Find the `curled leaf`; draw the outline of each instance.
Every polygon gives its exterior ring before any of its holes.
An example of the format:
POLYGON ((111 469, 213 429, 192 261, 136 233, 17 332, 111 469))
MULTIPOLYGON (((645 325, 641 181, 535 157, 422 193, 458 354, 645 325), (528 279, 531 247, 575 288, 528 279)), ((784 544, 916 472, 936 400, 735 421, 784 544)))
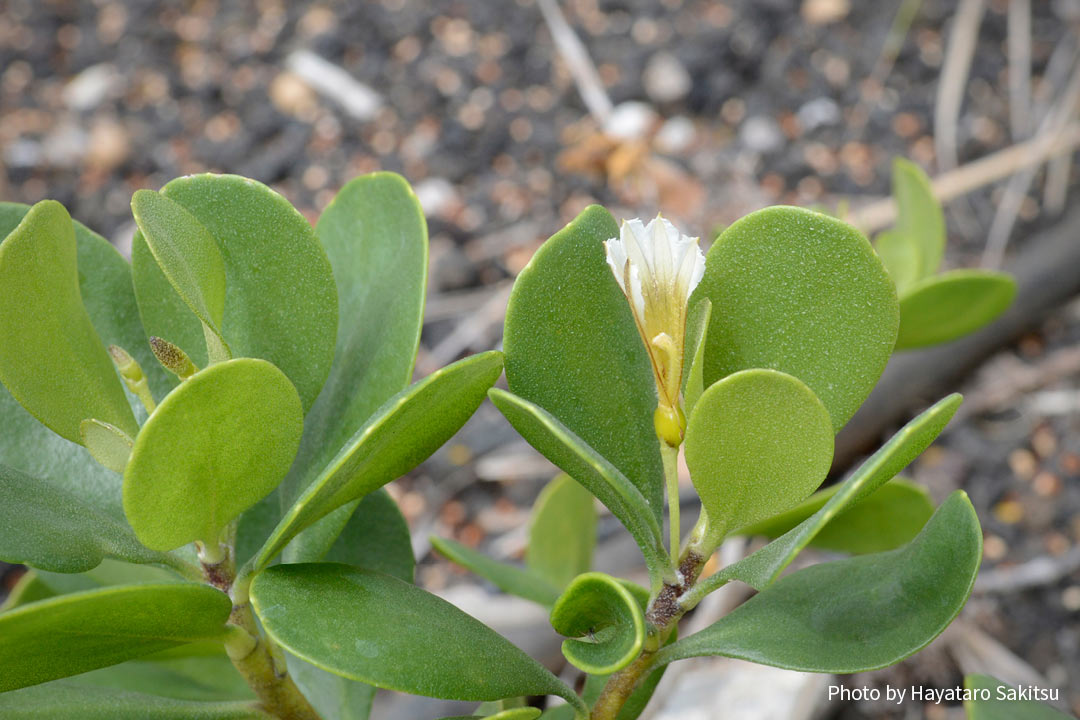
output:
POLYGON ((607 675, 626 667, 640 654, 645 641, 646 629, 642 607, 631 591, 616 579, 603 573, 589 572, 575 578, 556 602, 551 613, 551 622, 554 629, 568 638, 563 643, 563 655, 576 667, 591 674, 607 675))

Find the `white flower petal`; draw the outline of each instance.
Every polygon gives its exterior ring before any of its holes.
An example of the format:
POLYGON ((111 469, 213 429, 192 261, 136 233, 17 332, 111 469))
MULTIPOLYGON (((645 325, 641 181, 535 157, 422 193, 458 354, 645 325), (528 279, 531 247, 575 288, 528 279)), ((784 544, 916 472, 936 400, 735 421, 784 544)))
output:
POLYGON ((626 295, 627 289, 625 286, 625 269, 628 261, 624 245, 620 239, 612 238, 604 242, 607 262, 613 273, 621 289, 626 295))

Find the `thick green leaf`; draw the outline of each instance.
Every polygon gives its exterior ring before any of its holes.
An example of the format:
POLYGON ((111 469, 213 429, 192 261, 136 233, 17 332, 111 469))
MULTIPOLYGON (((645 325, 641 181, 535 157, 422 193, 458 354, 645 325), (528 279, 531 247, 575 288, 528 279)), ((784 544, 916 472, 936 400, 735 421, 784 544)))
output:
POLYGON ((211 361, 227 360, 228 350, 220 330, 224 314, 226 283, 224 262, 216 241, 207 229, 181 205, 162 194, 149 190, 137 190, 131 204, 134 217, 143 238, 162 272, 178 295, 203 324, 211 361))
POLYGON ((383 488, 367 495, 361 500, 343 506, 299 534, 287 547, 284 556, 285 562, 337 562, 385 573, 412 583, 415 565, 408 525, 397 504, 383 488), (340 520, 336 516, 344 510, 344 521, 326 529, 319 527, 330 521, 340 520))
POLYGON ((291 654, 285 653, 289 673, 323 720, 367 720, 370 714, 376 688, 371 685, 344 678, 326 671, 291 654))
MULTIPOLYGON (((148 346, 135 297, 130 265, 111 243, 76 220, 74 224, 78 257, 79 281, 83 303, 99 336, 105 345, 115 344, 124 348, 140 363, 155 393, 164 394, 173 384, 164 370, 158 366, 148 346)), ((31 207, 25 204, 0 202, 0 238, 5 237, 19 224, 31 207)))
POLYGON ((705 389, 704 380, 704 371, 707 330, 711 320, 712 307, 709 298, 703 298, 692 307, 687 318, 685 354, 686 358, 683 385, 685 415, 689 417, 705 389))
POLYGON ((526 599, 546 607, 551 607, 559 596, 560 588, 554 585, 534 570, 522 568, 495 560, 456 541, 433 536, 430 539, 434 548, 449 560, 467 569, 489 581, 504 592, 526 599))
POLYGON ((122 431, 114 426, 95 419, 85 419, 80 424, 80 431, 81 443, 98 463, 116 473, 123 473, 130 455, 133 444, 133 440, 122 431))
POLYGON ((545 410, 627 477, 644 497, 656 523, 660 525, 663 506, 663 471, 653 419, 657 398, 651 365, 627 301, 607 264, 603 241, 619 237, 619 228, 609 213, 600 206, 590 206, 568 225, 545 242, 517 278, 508 302, 504 333, 507 381, 511 392, 545 410))
MULTIPOLYGON (((224 262, 226 281, 223 334, 235 356, 260 357, 279 367, 297 388, 306 411, 313 403, 331 369, 337 326, 337 294, 330 264, 309 223, 287 200, 263 184, 240 176, 203 174, 179 178, 162 187, 161 194, 185 208, 216 240, 224 262)), ((132 265, 139 307, 147 331, 180 346, 201 368, 207 363, 202 326, 159 268, 139 231, 132 242, 132 265)))
MULTIPOLYGON (((0 435, 0 462, 23 471, 35 477, 45 477, 75 493, 89 505, 115 518, 122 518, 119 476, 96 463, 82 447, 59 436, 40 423, 16 402, 4 387, 0 386, 0 417, 4 430, 0 435)), ((169 385, 164 372, 150 353, 135 302, 129 266, 115 249, 103 238, 75 221, 80 287, 83 303, 98 334, 104 343, 124 346, 141 362, 153 388, 162 391, 169 385)), ((0 203, 0 236, 5 236, 18 225, 29 210, 29 206, 11 203, 0 203)), ((135 399, 136 413, 141 406, 135 399)))
MULTIPOLYGON (((887 551, 901 546, 914 538, 933 514, 934 508, 928 492, 922 487, 895 477, 861 502, 842 511, 820 529, 809 544, 824 549, 855 554, 863 554, 887 551)), ((770 538, 778 538, 820 510, 843 486, 838 484, 816 493, 798 506, 784 513, 739 530, 742 535, 763 535, 770 538)))
POLYGON ((918 245, 908 236, 893 230, 887 230, 880 233, 875 239, 875 248, 879 257, 893 280, 898 293, 902 293, 907 288, 920 279, 922 268, 918 245))
POLYGON ((502 371, 502 353, 492 351, 468 357, 439 370, 397 394, 384 404, 348 442, 288 511, 254 560, 256 570, 265 566, 301 531, 343 505, 360 498, 413 469, 440 447, 470 418, 502 371))
POLYGON ((34 478, 0 464, 0 551, 0 559, 13 563, 24 563, 33 567, 59 572, 78 573, 94 568, 107 556, 138 563, 162 562, 162 555, 139 544, 129 526, 88 506, 65 489, 45 480, 34 478))
POLYGON ((139 430, 119 378, 83 304, 80 291, 75 230, 67 211, 58 202, 47 200, 36 204, 0 245, 0 381, 27 411, 57 434, 75 443, 81 442, 79 426, 83 419, 94 418, 112 424, 132 436, 139 430))
POLYGON ((727 228, 709 250, 703 279, 692 299, 708 297, 712 303, 712 315, 707 337, 704 376, 706 387, 737 370, 767 368, 783 371, 802 380, 828 409, 834 429, 842 427, 862 403, 880 376, 892 351, 900 318, 894 286, 865 237, 850 225, 831 217, 799 208, 777 206, 751 213, 727 228))
MULTIPOLYGON (((972 695, 971 699, 963 701, 968 720, 1075 720, 1074 716, 1061 712, 1047 704, 1033 699, 1022 699, 1017 687, 1009 686, 990 676, 973 674, 965 676, 965 689, 972 695)), ((1024 690, 1030 689, 1022 686, 1024 690)))
POLYGON ((620 470, 544 409, 520 397, 500 389, 493 389, 488 393, 493 402, 519 433, 538 451, 580 483, 594 495, 620 520, 637 542, 653 575, 660 574, 668 562, 661 537, 660 527, 645 498, 620 470))
POLYGON ((427 226, 418 202, 407 182, 395 173, 379 172, 353 179, 342 188, 321 215, 314 231, 331 261, 339 300, 339 321, 334 362, 320 396, 305 419, 305 434, 296 463, 284 484, 284 511, 318 472, 384 402, 410 384, 422 326, 428 258, 427 226))
POLYGON ((0 615, 0 666, 5 670, 0 676, 0 692, 74 675, 198 640, 220 636, 232 607, 228 596, 208 586, 186 583, 180 584, 124 586, 107 588, 58 597, 23 606, 0 615))
POLYGON ((0 605, 0 613, 13 609, 17 607, 55 596, 55 592, 31 569, 26 571, 11 588, 7 596, 0 605))
MULTIPOLYGON (((224 652, 222 644, 218 641, 216 655, 170 657, 171 650, 89 672, 44 686, 63 685, 143 692, 173 699, 207 701, 254 700, 255 695, 224 652)), ((180 649, 192 647, 188 644, 180 649)))
POLYGON ((709 520, 710 534, 717 540, 732 529, 756 522, 794 507, 808 497, 823 481, 831 464, 834 440, 829 413, 811 390, 795 377, 773 370, 756 369, 736 372, 715 383, 703 393, 687 426, 685 443, 686 463, 709 520))
POLYGON ((554 694, 576 702, 575 694, 538 663, 490 629, 443 600, 401 580, 372 571, 336 564, 282 564, 267 569, 255 576, 251 589, 252 604, 269 635, 293 654, 338 675, 377 686, 432 697, 467 700, 488 700, 527 695, 554 694), (349 642, 343 642, 341 627, 349 627, 349 642))
POLYGON ((302 431, 302 408, 295 388, 281 371, 263 359, 243 358, 215 364, 194 375, 164 399, 139 433, 124 478, 124 510, 139 540, 152 549, 171 550, 195 540, 216 543, 223 527, 270 492, 285 475, 295 455, 302 431))
POLYGON ((596 539, 597 517, 592 494, 568 475, 559 474, 540 493, 533 510, 526 559, 527 566, 557 588, 565 588, 574 577, 591 569, 596 539))
POLYGON ((40 570, 35 571, 39 578, 56 594, 67 594, 113 586, 142 585, 156 585, 172 583, 187 583, 188 581, 177 576, 174 572, 152 565, 139 565, 117 560, 105 559, 97 567, 82 573, 58 573, 40 570))
POLYGON ((937 272, 943 258, 946 239, 945 219, 940 204, 934 195, 929 178, 919 166, 902 158, 894 158, 892 175, 893 195, 897 205, 897 221, 894 227, 894 232, 904 237, 906 241, 917 247, 917 254, 920 259, 919 271, 916 279, 926 278, 937 272))
POLYGON ((1017 292, 1016 283, 1010 275, 998 272, 977 270, 954 270, 924 280, 909 288, 902 294, 900 302, 901 320, 896 349, 910 349, 947 342, 973 332, 994 320, 1010 306, 1017 292))
POLYGON ((660 651, 657 661, 660 665, 689 657, 721 655, 799 671, 838 673, 862 672, 892 665, 922 649, 945 629, 962 608, 971 592, 981 559, 981 531, 976 513, 962 490, 950 495, 916 539, 902 549, 811 566, 782 578, 709 627, 660 651))
POLYGON ((175 699, 122 690, 83 687, 69 683, 57 683, 44 686, 28 688, 0 695, 0 713, 7 720, 272 720, 271 716, 263 712, 250 702, 205 702, 175 699))
POLYGON ((820 510, 781 537, 740 561, 729 566, 706 580, 705 587, 716 587, 730 579, 738 579, 760 590, 772 583, 791 562, 830 521, 846 509, 864 500, 901 471, 930 445, 943 430, 962 402, 960 394, 952 394, 943 399, 908 423, 850 476, 820 510))
POLYGON ((494 714, 481 716, 482 715, 458 716, 441 719, 443 720, 534 720, 542 715, 540 709, 529 707, 522 708, 513 708, 501 711, 494 714))
POLYGON ((562 646, 563 654, 571 664, 585 672, 603 675, 611 674, 625 667, 635 660, 643 648, 646 634, 644 612, 634 595, 617 580, 603 573, 591 572, 577 576, 555 603, 550 616, 553 629, 567 637, 562 646))

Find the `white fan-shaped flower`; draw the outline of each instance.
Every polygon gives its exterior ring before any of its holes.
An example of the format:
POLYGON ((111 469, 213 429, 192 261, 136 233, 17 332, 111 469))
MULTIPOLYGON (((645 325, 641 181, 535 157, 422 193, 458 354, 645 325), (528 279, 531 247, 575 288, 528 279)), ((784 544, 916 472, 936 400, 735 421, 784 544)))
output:
POLYGON ((608 264, 630 305, 640 334, 652 361, 659 399, 659 407, 682 422, 680 392, 684 350, 686 317, 689 298, 703 276, 705 265, 705 258, 699 246, 699 238, 683 235, 672 223, 658 215, 646 225, 639 219, 623 221, 619 238, 608 239, 605 243, 608 264))

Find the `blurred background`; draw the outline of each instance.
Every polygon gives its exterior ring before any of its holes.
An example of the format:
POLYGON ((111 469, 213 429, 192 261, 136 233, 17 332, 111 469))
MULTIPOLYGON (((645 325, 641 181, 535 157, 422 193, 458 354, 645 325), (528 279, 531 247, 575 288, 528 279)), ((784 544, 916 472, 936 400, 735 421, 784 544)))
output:
MULTIPOLYGON (((749 211, 777 202, 820 207, 846 215, 870 233, 888 225, 891 158, 906 156, 928 170, 945 205, 950 233, 946 267, 991 266, 1016 272, 1022 290, 1014 309, 992 328, 943 348, 899 356, 865 411, 839 440, 836 476, 930 401, 958 388, 969 398, 960 417, 909 472, 939 500, 958 487, 971 494, 985 531, 984 567, 975 594, 958 622, 930 648, 896 668, 838 680, 762 669, 728 661, 701 661, 669 674, 649 711, 662 718, 705 719, 722 705, 728 717, 765 720, 811 717, 938 720, 963 717, 960 707, 828 702, 827 684, 955 687, 969 671, 1062 689, 1063 707, 1080 714, 1080 301, 1080 213, 1075 155, 1080 139, 1080 0, 474 0, 338 2, 189 2, 0 0, 0 199, 30 203, 51 197, 126 252, 134 229, 129 207, 132 193, 184 174, 208 171, 243 174, 273 186, 313 221, 343 183, 378 168, 400 172, 413 184, 428 217, 432 248, 427 315, 417 372, 422 375, 467 353, 499 346, 508 287, 538 245, 588 204, 599 201, 619 218, 663 214, 707 245, 718 229, 749 211)), ((522 442, 489 404, 432 460, 391 488, 415 532, 420 584, 451 599, 558 669, 558 641, 540 610, 506 597, 430 553, 430 533, 457 539, 506 560, 521 556, 531 501, 555 469, 522 442)), ((634 574, 634 546, 609 516, 602 521, 598 568, 634 574)), ((377 718, 432 717, 465 707, 389 695, 377 705, 377 718)), ((8 567, 3 583, 12 585, 19 571, 8 567)))

